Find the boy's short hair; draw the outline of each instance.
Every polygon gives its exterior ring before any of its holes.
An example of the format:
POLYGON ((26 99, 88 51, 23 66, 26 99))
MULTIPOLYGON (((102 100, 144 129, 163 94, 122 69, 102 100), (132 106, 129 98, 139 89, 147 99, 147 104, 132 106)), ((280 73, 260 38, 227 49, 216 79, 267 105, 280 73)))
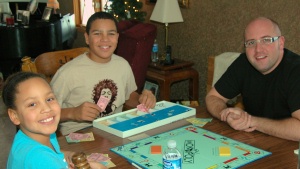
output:
POLYGON ((86 27, 86 32, 89 36, 89 32, 92 24, 95 20, 100 19, 109 19, 113 21, 114 21, 117 31, 118 29, 117 25, 118 23, 117 21, 112 14, 105 12, 97 12, 92 15, 90 17, 87 22, 86 27))

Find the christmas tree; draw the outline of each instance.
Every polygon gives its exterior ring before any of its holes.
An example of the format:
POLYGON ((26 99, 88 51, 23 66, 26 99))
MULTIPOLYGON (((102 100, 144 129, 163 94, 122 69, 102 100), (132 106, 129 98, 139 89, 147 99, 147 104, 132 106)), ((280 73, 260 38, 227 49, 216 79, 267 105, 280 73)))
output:
POLYGON ((146 12, 140 10, 142 9, 143 3, 138 0, 113 0, 113 1, 110 7, 112 7, 111 8, 109 12, 113 14, 118 21, 125 20, 134 20, 143 21, 145 20, 146 12))

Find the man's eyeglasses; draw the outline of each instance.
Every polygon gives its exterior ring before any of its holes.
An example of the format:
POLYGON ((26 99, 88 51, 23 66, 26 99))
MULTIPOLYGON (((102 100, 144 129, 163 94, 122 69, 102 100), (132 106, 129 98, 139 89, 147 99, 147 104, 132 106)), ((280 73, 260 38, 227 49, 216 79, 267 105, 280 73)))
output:
POLYGON ((276 36, 278 37, 266 37, 256 40, 249 40, 244 43, 245 47, 248 48, 254 47, 258 44, 257 43, 265 44, 263 45, 268 44, 270 44, 274 42, 280 38, 280 36, 276 36))

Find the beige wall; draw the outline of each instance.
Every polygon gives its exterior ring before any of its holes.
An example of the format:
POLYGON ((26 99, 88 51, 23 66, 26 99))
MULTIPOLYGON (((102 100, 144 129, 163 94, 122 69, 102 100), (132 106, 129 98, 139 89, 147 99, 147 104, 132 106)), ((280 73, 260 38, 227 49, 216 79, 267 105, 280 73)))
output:
MULTIPOLYGON (((207 57, 210 55, 217 55, 223 52, 232 51, 243 52, 243 30, 247 23, 253 18, 260 16, 270 17, 278 22, 281 28, 282 33, 286 39, 286 47, 299 54, 300 54, 300 1, 298 0, 239 0, 190 0, 190 9, 181 9, 184 21, 183 23, 169 24, 169 42, 172 46, 172 52, 173 56, 179 58, 195 62, 194 68, 198 71, 200 76, 199 85, 200 98, 199 99, 202 104, 206 93, 205 87, 207 75, 207 57)), ((173 84, 171 99, 187 99, 188 90, 186 81, 173 84)), ((164 24, 155 23, 158 28, 158 34, 157 38, 161 51, 164 44, 164 24)), ((79 33, 74 46, 84 46, 83 35, 79 33)), ((144 7, 148 14, 147 17, 149 19, 154 5, 144 4, 144 7)), ((65 14, 63 5, 71 5, 66 3, 72 0, 60 1, 61 7, 61 12, 65 14)))

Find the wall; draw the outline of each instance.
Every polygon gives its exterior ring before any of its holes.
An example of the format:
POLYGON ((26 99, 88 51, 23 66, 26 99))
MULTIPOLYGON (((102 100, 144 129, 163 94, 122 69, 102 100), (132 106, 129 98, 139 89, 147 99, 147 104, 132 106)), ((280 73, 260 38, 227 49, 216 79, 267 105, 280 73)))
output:
MULTIPOLYGON (((199 73, 200 78, 199 83, 200 98, 199 99, 202 104, 206 94, 207 64, 207 59, 209 55, 217 55, 223 52, 229 51, 244 52, 243 41, 243 32, 246 25, 250 20, 256 17, 261 16, 269 17, 275 20, 279 23, 282 33, 285 36, 286 42, 285 46, 296 53, 300 54, 300 0, 262 0, 190 0, 190 5, 189 9, 181 9, 184 21, 183 23, 179 23, 169 24, 169 42, 172 46, 172 52, 174 57, 192 61, 195 63, 194 67, 199 73)), ((187 99, 188 90, 186 81, 173 84, 171 98, 176 99, 187 99)), ((158 34, 157 38, 161 51, 164 44, 164 25, 159 23, 148 21, 158 26, 158 34)), ((74 46, 84 46, 83 35, 79 33, 74 46)), ((147 13, 147 18, 149 18, 153 9, 153 5, 144 3, 144 8, 147 13)), ((70 0, 60 1, 62 14, 64 5, 69 5, 70 0)))

